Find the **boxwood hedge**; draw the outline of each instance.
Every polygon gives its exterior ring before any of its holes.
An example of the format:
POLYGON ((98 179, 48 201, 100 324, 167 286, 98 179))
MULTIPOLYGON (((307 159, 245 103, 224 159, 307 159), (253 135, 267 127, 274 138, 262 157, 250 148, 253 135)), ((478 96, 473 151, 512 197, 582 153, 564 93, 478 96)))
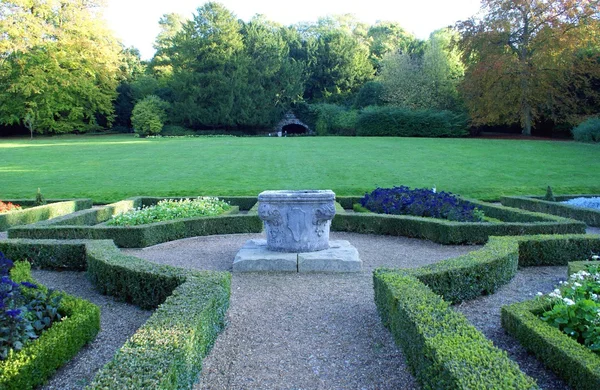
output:
POLYGON ((557 202, 547 201, 542 197, 528 196, 520 196, 502 197, 500 202, 504 205, 521 209, 550 214, 582 221, 591 226, 600 227, 600 210, 577 207, 561 203, 563 201, 579 197, 600 197, 600 195, 571 195, 567 196, 555 196, 557 202))
POLYGON ((410 368, 423 388, 438 389, 530 389, 537 388, 534 380, 520 371, 518 365, 507 357, 506 352, 499 350, 477 330, 468 321, 464 316, 450 308, 448 303, 415 278, 407 274, 376 271, 374 276, 375 299, 385 325, 390 329, 397 343, 402 347, 410 368))
POLYGON ((9 229, 8 238, 47 239, 92 239, 96 240, 109 239, 114 241, 117 246, 129 248, 141 248, 165 242, 189 237, 221 234, 262 232, 262 222, 256 214, 249 212, 245 214, 235 214, 240 206, 235 205, 236 201, 245 208, 256 203, 256 198, 242 197, 235 197, 225 198, 234 206, 232 211, 223 215, 212 217, 199 217, 160 222, 145 225, 131 226, 108 226, 103 223, 116 214, 133 208, 154 204, 163 198, 136 197, 95 209, 82 211, 50 221, 45 221, 26 226, 9 229))
POLYGON ((113 359, 99 372, 89 388, 95 389, 116 388, 161 388, 170 389, 191 388, 200 373, 202 360, 207 354, 224 324, 225 316, 229 303, 231 274, 224 272, 199 272, 155 264, 135 257, 123 255, 111 241, 105 240, 90 241, 84 240, 10 240, 0 241, 0 248, 9 256, 19 254, 36 266, 51 266, 55 264, 62 268, 67 268, 79 261, 76 269, 86 268, 88 276, 98 290, 147 309, 157 308, 155 313, 118 352, 113 359))
MULTIPOLYGON (((47 204, 23 209, 0 214, 0 231, 4 231, 14 226, 25 225, 61 216, 92 207, 92 203, 91 199, 75 199, 73 200, 52 200, 47 204)), ((25 206, 33 204, 33 200, 5 200, 25 206)))
MULTIPOLYGON (((339 213, 334 217, 331 227, 333 231, 344 231, 413 237, 426 239, 443 244, 484 244, 490 236, 515 236, 527 234, 552 234, 585 233, 586 225, 581 222, 556 216, 526 211, 468 199, 482 209, 487 216, 504 221, 500 223, 480 222, 459 222, 403 215, 393 215, 370 213, 339 213)), ((338 198, 339 203, 345 208, 357 198, 349 197, 338 198)))
MULTIPOLYGON (((448 307, 448 303, 455 303, 493 292, 512 278, 519 266, 552 265, 565 265, 569 262, 600 248, 600 236, 582 235, 540 235, 542 236, 492 237, 482 249, 459 257, 416 269, 376 269, 374 275, 375 301, 383 323, 389 328, 406 355, 409 365, 422 385, 427 388, 535 388, 534 382, 516 369, 504 354, 500 353, 484 341, 483 336, 469 326, 465 318, 448 307), (496 367, 503 367, 496 372, 496 367)), ((556 360, 561 356, 556 352, 551 356, 556 360)), ((600 372, 595 365, 590 370, 600 372)))
MULTIPOLYGON (((62 293, 54 292, 63 296, 59 306, 59 311, 63 316, 62 320, 55 323, 41 334, 39 338, 30 342, 19 352, 11 352, 6 360, 0 362, 0 388, 17 390, 32 389, 43 383, 60 367, 69 361, 86 344, 95 338, 100 328, 100 311, 98 307, 87 301, 62 293)), ((26 262, 17 262, 11 273, 12 279, 18 282, 27 281, 37 284, 40 289, 47 291, 45 287, 32 279, 30 273, 30 264, 26 262)))
POLYGON ((535 299, 502 307, 501 316, 502 325, 506 331, 518 340, 528 350, 534 353, 536 357, 560 376, 574 389, 596 390, 600 388, 600 357, 581 344, 566 335, 558 329, 551 326, 539 318, 540 314, 551 308, 547 299, 535 299))

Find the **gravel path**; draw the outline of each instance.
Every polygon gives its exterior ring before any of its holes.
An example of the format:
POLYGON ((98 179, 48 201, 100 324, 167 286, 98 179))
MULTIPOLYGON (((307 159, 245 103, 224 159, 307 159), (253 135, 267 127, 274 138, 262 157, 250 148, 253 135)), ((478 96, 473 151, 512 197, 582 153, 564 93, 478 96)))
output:
MULTIPOLYGON (((373 299, 372 270, 378 266, 413 267, 436 262, 442 259, 457 256, 480 247, 445 246, 417 239, 343 233, 331 233, 331 240, 349 240, 358 250, 363 261, 363 272, 355 274, 233 274, 231 304, 228 314, 228 326, 218 339, 209 357, 205 360, 201 380, 195 389, 412 389, 418 386, 406 367, 402 353, 395 345, 390 334, 381 324, 373 299)), ((231 270, 233 257, 247 239, 262 237, 256 234, 191 238, 143 249, 122 251, 153 261, 189 268, 231 270)))
POLYGON ((116 301, 111 297, 101 295, 95 291, 92 285, 85 276, 85 272, 59 272, 39 270, 33 270, 32 275, 36 280, 48 287, 58 289, 87 300, 99 306, 101 311, 101 330, 94 341, 83 348, 76 356, 58 371, 42 389, 47 390, 53 389, 62 390, 81 389, 92 380, 98 370, 111 359, 118 349, 136 332, 139 327, 145 323, 152 313, 138 308, 132 305, 116 301))
POLYGON ((542 389, 549 390, 570 389, 565 383, 528 352, 511 336, 506 333, 501 326, 500 315, 502 306, 534 298, 537 292, 550 293, 559 282, 566 279, 567 266, 557 267, 532 267, 520 269, 517 274, 510 283, 502 287, 493 295, 483 296, 467 302, 454 306, 455 309, 465 315, 471 323, 498 347, 507 351, 509 356, 518 363, 522 371, 535 378, 542 389))

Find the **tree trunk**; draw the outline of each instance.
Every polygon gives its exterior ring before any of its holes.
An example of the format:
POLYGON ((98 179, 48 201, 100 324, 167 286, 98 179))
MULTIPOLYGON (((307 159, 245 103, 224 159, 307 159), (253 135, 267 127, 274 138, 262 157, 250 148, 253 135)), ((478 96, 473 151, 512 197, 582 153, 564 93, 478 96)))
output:
POLYGON ((522 108, 522 113, 523 127, 522 134, 527 136, 531 136, 532 124, 532 114, 530 105, 525 100, 524 105, 522 108))

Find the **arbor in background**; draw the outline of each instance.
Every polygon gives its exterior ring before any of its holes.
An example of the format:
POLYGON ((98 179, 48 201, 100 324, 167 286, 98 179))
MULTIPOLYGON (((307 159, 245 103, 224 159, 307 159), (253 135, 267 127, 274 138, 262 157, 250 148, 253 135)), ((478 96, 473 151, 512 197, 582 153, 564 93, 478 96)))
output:
POLYGON ((457 88, 464 74, 464 67, 458 51, 452 46, 451 42, 456 33, 448 29, 442 29, 432 33, 425 45, 422 55, 398 52, 386 54, 381 62, 381 71, 379 79, 383 87, 382 99, 389 104, 406 108, 419 109, 459 110, 462 104, 458 96, 457 88))
POLYGON ((115 97, 119 67, 119 55, 121 47, 104 25, 99 15, 102 4, 99 0, 8 0, 0 2, 0 101, 0 123, 7 125, 25 125, 33 132, 46 133, 59 133, 88 130, 98 128, 97 119, 102 118, 108 122, 112 121, 113 111, 112 101, 115 97))
POLYGON ((597 18, 600 14, 599 1, 595 0, 482 0, 483 17, 460 22, 457 26, 462 35, 460 42, 467 68, 465 80, 462 90, 474 124, 508 125, 520 123, 525 135, 530 135, 535 122, 544 116, 567 119, 578 104, 578 95, 590 93, 590 79, 599 73, 597 56, 587 58, 577 55, 585 48, 599 48, 600 31, 597 18))

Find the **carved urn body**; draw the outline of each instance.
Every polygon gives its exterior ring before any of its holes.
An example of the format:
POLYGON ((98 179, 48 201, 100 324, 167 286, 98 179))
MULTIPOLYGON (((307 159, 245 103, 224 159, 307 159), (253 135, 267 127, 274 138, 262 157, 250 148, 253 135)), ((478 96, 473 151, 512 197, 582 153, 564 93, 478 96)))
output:
POLYGON ((259 194, 258 198, 259 204, 258 215, 264 222, 267 239, 267 248, 272 251, 287 252, 311 252, 329 249, 329 233, 331 221, 335 214, 335 194, 330 190, 305 190, 303 191, 265 191, 259 194))

